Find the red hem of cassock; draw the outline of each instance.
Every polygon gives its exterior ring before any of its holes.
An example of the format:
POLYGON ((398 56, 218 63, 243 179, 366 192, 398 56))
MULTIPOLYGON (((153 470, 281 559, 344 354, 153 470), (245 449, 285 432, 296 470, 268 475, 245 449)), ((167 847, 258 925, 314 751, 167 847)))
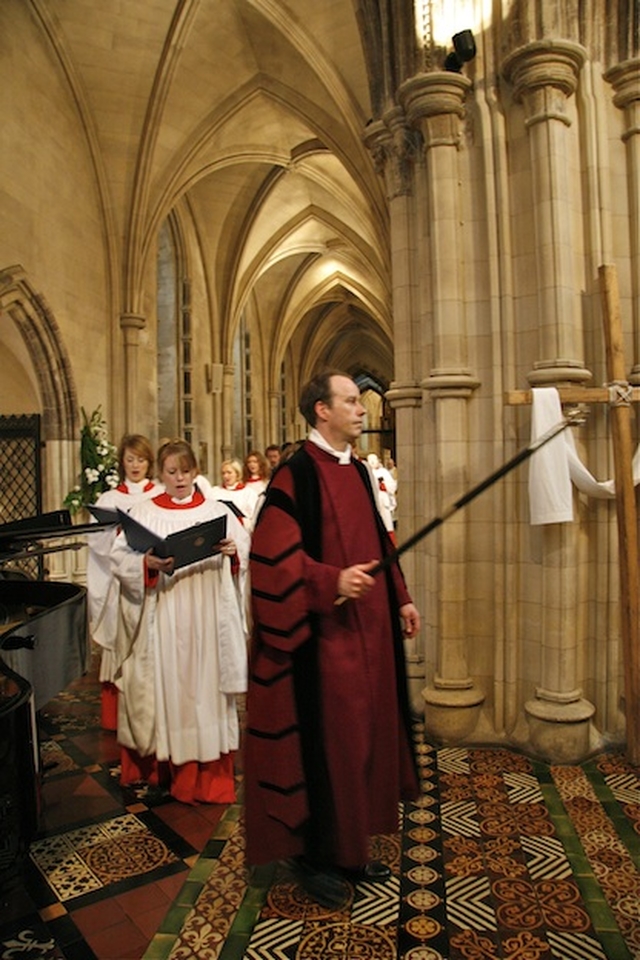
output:
POLYGON ((154 754, 142 757, 135 749, 122 746, 121 751, 121 766, 120 785, 125 786, 138 782, 145 782, 153 786, 163 786, 168 784, 170 776, 169 766, 167 762, 158 762, 154 754))
POLYGON ((118 689, 114 684, 108 681, 104 681, 101 685, 101 727, 106 730, 111 731, 117 731, 118 700, 118 689))
POLYGON ((212 803, 223 804, 235 802, 236 797, 234 771, 234 754, 223 754, 219 759, 207 762, 191 761, 178 766, 171 763, 171 794, 174 799, 187 804, 204 803, 212 803))
POLYGON ((235 802, 236 798, 233 753, 225 754, 218 759, 207 762, 190 761, 180 765, 174 764, 170 761, 157 761, 155 755, 141 757, 133 748, 121 747, 121 773, 120 782, 122 786, 137 782, 145 782, 151 785, 169 786, 173 798, 186 804, 207 803, 223 804, 235 802))

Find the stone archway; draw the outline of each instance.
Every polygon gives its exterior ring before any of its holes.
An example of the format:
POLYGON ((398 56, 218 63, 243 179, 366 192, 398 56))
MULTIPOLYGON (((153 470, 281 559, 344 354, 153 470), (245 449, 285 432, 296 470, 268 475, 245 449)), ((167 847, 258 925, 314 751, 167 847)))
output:
MULTIPOLYGON (((4 314, 13 321, 20 333, 30 357, 39 388, 44 441, 75 439, 79 418, 79 412, 75 385, 68 355, 63 343, 58 325, 43 296, 35 291, 24 270, 19 264, 0 270, 0 320, 4 314)), ((2 341, 2 332, 0 326, 0 344, 2 341)))
MULTIPOLYGON (((38 397, 35 406, 40 417, 41 507, 43 512, 60 508, 66 494, 77 480, 79 413, 76 388, 69 358, 55 317, 41 294, 37 293, 23 268, 19 264, 0 270, 0 345, 7 342, 6 321, 11 319, 24 345, 38 397)), ((83 582, 84 573, 80 559, 75 552, 62 551, 51 555, 48 565, 48 575, 51 580, 83 582)))

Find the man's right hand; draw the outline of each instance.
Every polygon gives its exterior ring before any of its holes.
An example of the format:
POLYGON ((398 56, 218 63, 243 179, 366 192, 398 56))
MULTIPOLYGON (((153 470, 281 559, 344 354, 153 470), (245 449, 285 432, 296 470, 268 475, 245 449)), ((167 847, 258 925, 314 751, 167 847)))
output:
POLYGON ((375 584, 375 579, 367 573, 379 563, 376 559, 364 564, 357 564, 341 570, 338 579, 338 595, 350 599, 359 599, 368 593, 375 584))

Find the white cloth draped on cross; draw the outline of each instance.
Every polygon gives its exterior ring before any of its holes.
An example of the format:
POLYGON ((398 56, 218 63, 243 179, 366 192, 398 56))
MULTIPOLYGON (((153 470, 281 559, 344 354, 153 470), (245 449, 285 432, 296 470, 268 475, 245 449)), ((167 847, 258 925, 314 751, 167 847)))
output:
MULTIPOLYGON (((574 519, 572 484, 583 494, 602 499, 615 498, 615 485, 613 480, 597 481, 580 460, 570 428, 564 431, 535 453, 529 464, 529 491, 530 521, 532 525, 566 522, 570 522, 574 519)), ((557 388, 535 388, 532 392, 532 408, 531 441, 535 440, 561 420, 563 416, 557 388)), ((633 456, 632 469, 634 485, 640 484, 640 446, 633 456)))

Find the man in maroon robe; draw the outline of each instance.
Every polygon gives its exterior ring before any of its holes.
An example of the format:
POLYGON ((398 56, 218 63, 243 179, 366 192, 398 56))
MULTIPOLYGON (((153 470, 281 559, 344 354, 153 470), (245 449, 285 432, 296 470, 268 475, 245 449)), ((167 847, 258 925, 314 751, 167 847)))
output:
POLYGON ((368 836, 398 830, 398 799, 415 799, 418 789, 412 745, 402 638, 416 635, 421 622, 396 562, 376 577, 368 573, 393 546, 380 518, 368 468, 350 454, 361 433, 365 411, 355 382, 345 374, 331 370, 314 378, 303 390, 299 407, 312 429, 304 447, 275 471, 252 539, 251 572, 254 632, 249 685, 245 764, 247 859, 253 865, 291 857, 297 876, 311 895, 327 905, 338 905, 344 898, 344 874, 381 881, 390 877, 388 865, 368 861, 368 836))

